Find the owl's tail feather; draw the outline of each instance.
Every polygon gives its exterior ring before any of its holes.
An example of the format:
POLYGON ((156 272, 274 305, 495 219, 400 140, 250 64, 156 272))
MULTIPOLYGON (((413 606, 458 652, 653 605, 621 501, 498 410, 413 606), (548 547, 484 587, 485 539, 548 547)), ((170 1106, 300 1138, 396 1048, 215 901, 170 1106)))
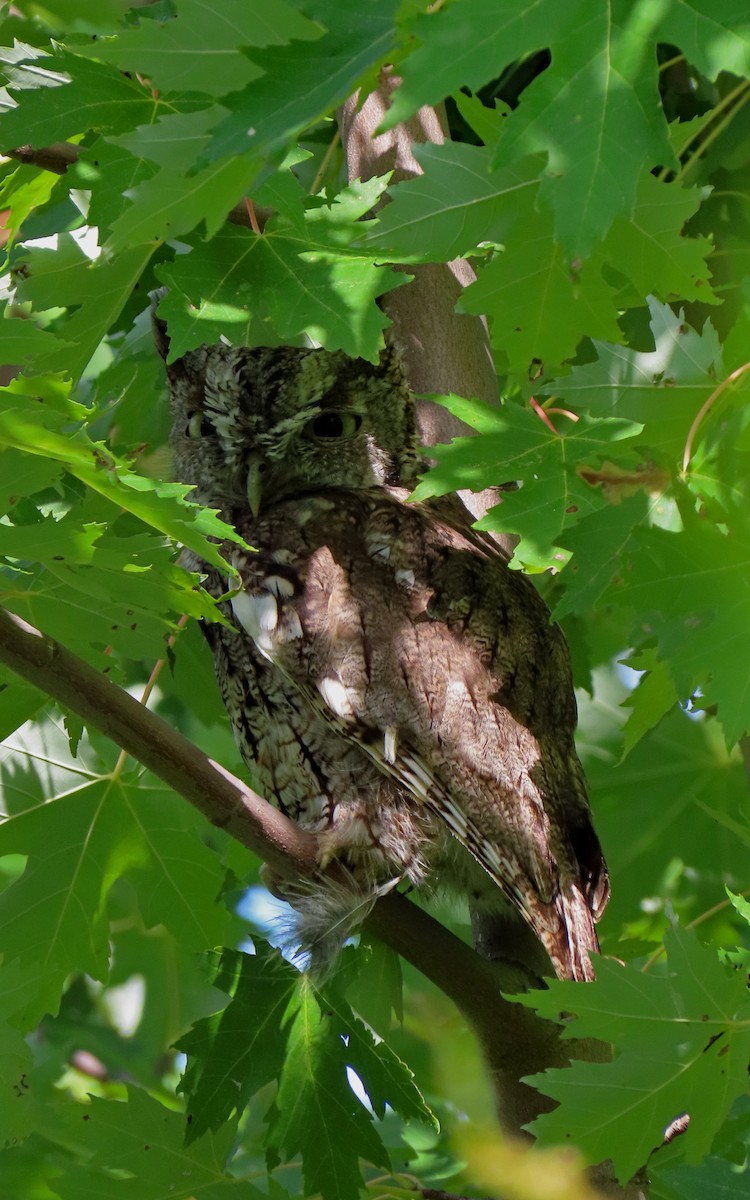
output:
POLYGON ((537 931, 549 955, 558 978, 589 982, 595 978, 595 972, 589 957, 589 952, 599 953, 599 944, 594 925, 594 918, 588 901, 576 883, 569 883, 556 901, 553 920, 537 931))

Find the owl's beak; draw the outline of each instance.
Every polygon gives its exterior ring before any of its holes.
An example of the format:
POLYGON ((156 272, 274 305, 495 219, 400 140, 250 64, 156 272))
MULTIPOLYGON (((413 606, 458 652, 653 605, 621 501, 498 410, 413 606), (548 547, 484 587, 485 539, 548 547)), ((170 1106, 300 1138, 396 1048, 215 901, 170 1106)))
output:
POLYGON ((263 474, 266 466, 264 459, 258 454, 249 455, 246 488, 246 492, 249 505, 253 517, 257 517, 261 506, 263 474))

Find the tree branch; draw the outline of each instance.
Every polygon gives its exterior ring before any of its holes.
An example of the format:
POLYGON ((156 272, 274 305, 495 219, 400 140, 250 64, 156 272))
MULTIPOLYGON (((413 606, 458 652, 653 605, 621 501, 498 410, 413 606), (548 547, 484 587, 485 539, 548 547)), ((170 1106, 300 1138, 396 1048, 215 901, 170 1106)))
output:
POLYGON ((312 874, 316 865, 317 838, 298 827, 256 793, 207 756, 164 721, 83 660, 11 612, 0 608, 0 661, 108 737, 194 805, 212 825, 225 830, 286 878, 312 874))
MULTIPOLYGON (((99 671, 13 613, 0 608, 0 661, 112 740, 196 807, 213 826, 223 829, 264 860, 283 878, 311 877, 316 871, 317 839, 300 828, 99 671)), ((368 929, 405 958, 453 1000, 478 1037, 492 1072, 503 1081, 506 1126, 517 1129, 552 1104, 520 1079, 523 1074, 568 1062, 573 1043, 561 1043, 556 1025, 505 999, 499 989, 517 990, 519 981, 510 968, 500 968, 483 960, 473 950, 405 897, 393 893, 379 900, 366 922, 368 929)))

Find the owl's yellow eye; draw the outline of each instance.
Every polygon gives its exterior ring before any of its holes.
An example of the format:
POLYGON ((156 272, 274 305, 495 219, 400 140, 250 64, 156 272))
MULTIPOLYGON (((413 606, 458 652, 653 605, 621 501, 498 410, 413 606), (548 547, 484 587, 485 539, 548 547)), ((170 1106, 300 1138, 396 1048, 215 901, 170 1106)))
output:
POLYGON ((190 418, 186 427, 185 434, 188 438, 197 439, 210 435, 214 430, 210 421, 200 411, 193 414, 190 418))
POLYGON ((358 413, 327 411, 319 414, 306 426, 305 433, 309 436, 322 440, 333 440, 353 436, 361 426, 362 418, 358 413))

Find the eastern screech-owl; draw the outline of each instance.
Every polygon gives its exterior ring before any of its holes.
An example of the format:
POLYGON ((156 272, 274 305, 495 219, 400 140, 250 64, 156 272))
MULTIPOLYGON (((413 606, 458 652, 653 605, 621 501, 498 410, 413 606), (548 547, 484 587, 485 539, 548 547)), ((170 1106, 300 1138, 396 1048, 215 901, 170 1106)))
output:
MULTIPOLYGON (((266 798, 319 838, 321 866, 337 858, 347 883, 321 881, 288 897, 298 913, 298 938, 315 966, 329 960, 377 896, 398 881, 456 887, 481 907, 511 900, 541 940, 560 978, 592 978, 588 951, 598 949, 594 925, 608 897, 606 868, 591 822, 582 772, 573 744, 576 711, 567 646, 530 580, 509 568, 496 544, 474 530, 459 500, 409 504, 408 491, 420 466, 411 398, 393 357, 378 366, 337 353, 283 347, 250 349, 203 346, 167 367, 174 415, 172 440, 179 480, 195 485, 194 499, 217 508, 257 553, 227 543, 222 552, 239 572, 243 588, 221 607, 235 629, 216 623, 205 626, 223 698, 243 757, 266 798)), ((207 589, 218 598, 231 586, 221 573, 188 553, 185 564, 205 575, 207 589)), ((166 350, 165 329, 157 322, 157 339, 166 350)))

